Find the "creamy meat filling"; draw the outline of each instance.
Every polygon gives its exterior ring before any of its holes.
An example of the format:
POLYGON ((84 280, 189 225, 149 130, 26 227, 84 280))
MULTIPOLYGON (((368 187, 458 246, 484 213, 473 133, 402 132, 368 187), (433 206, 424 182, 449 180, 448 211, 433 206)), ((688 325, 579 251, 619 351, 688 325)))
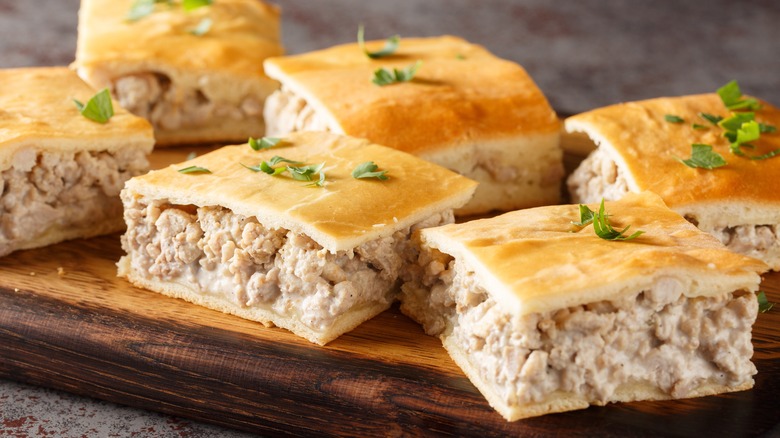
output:
POLYGON ((704 382, 733 386, 748 382, 757 371, 752 363, 751 327, 757 315, 757 302, 754 293, 739 291, 709 298, 689 298, 684 296, 682 283, 673 278, 664 278, 652 288, 621 300, 604 301, 547 312, 514 317, 505 312, 476 281, 475 275, 460 262, 440 253, 421 255, 418 279, 403 286, 402 303, 404 310, 422 322, 428 334, 451 337, 480 375, 509 405, 520 405, 542 401, 557 390, 584 396, 587 400, 607 402, 621 384, 649 383, 675 398, 684 397, 704 382))
POLYGON ((264 308, 284 317, 295 318, 314 330, 321 331, 331 326, 338 317, 356 309, 378 303, 389 304, 394 300, 396 284, 412 250, 407 244, 409 234, 416 228, 453 222, 452 211, 437 215, 408 229, 366 243, 352 250, 333 253, 324 249, 310 238, 284 229, 268 229, 252 217, 241 216, 221 207, 201 207, 174 205, 158 200, 146 204, 139 199, 125 199, 125 219, 129 227, 122 239, 123 248, 132 256, 132 270, 152 278, 178 282, 202 294, 211 294, 228 300, 237 306, 264 308))
POLYGON ((607 200, 618 200, 630 191, 626 177, 615 161, 602 149, 598 148, 590 154, 570 176, 567 181, 571 201, 577 203, 583 203, 598 202, 603 198, 607 200))
POLYGON ((331 131, 326 120, 318 114, 314 108, 302 97, 283 86, 280 90, 275 91, 266 100, 263 114, 266 125, 266 135, 272 136, 281 135, 292 132, 305 131, 331 131))
POLYGON ((204 91, 197 88, 185 88, 178 86, 162 73, 148 72, 128 75, 117 78, 113 81, 112 88, 114 94, 121 106, 134 114, 147 119, 158 129, 172 130, 209 124, 214 119, 230 119, 241 120, 249 118, 261 119, 263 102, 249 95, 237 103, 216 101, 208 97, 204 91))
MULTIPOLYGON (((598 202, 603 198, 607 200, 615 200, 619 199, 629 192, 628 184, 625 176, 616 162, 601 149, 597 149, 572 173, 567 182, 572 203, 589 203, 598 202)), ((778 233, 778 224, 748 224, 732 226, 703 226, 695 216, 682 211, 677 211, 689 221, 704 231, 711 234, 720 240, 726 247, 732 251, 758 258, 766 262, 774 269, 780 269, 780 233, 778 233)))
POLYGON ((147 171, 149 166, 145 153, 137 149, 127 148, 113 153, 97 151, 61 152, 44 152, 31 147, 17 152, 10 167, 0 172, 0 256, 14 250, 19 241, 33 240, 53 228, 64 230, 70 228, 88 229, 92 226, 109 221, 116 223, 115 230, 121 229, 122 206, 119 194, 126 180, 147 171))

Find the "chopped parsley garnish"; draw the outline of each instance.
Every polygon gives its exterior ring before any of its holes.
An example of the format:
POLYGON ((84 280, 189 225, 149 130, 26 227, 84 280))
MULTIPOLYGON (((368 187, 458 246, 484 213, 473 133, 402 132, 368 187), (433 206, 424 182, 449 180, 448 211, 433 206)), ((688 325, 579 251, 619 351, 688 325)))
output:
MULTIPOLYGON (((760 123, 755 120, 755 110, 760 110, 761 106, 756 98, 744 98, 737 82, 733 80, 716 90, 725 107, 733 112, 727 118, 702 112, 698 115, 712 124, 723 129, 723 137, 730 141, 729 150, 734 155, 753 160, 763 160, 780 155, 780 148, 761 155, 747 155, 742 148, 755 149, 751 143, 760 139, 761 134, 773 133, 777 131, 775 126, 760 123)), ((686 160, 678 159, 682 163, 693 168, 713 169, 725 165, 726 161, 721 155, 713 151, 712 146, 703 144, 692 144, 692 157, 686 160)), ((706 126, 694 123, 692 129, 707 129, 706 126)), ((670 122, 669 115, 665 115, 666 120, 670 122)))
POLYGON ((360 164, 351 172, 352 176, 356 179, 375 178, 379 180, 386 180, 390 177, 386 176, 387 170, 378 171, 378 166, 373 161, 369 161, 360 164))
POLYGON ((213 0, 182 0, 181 4, 183 9, 187 12, 189 12, 199 8, 213 4, 213 0))
POLYGON ((178 170, 179 173, 187 174, 202 173, 210 173, 212 172, 208 169, 204 167, 196 166, 190 166, 178 170))
POLYGON ((74 98, 74 103, 82 115, 88 119, 100 123, 106 123, 114 114, 113 107, 110 94, 107 88, 93 95, 85 104, 74 98))
POLYGON ((362 24, 360 24, 358 30, 357 38, 359 46, 366 56, 372 59, 376 59, 392 55, 398 48, 400 41, 400 35, 395 35, 387 39, 383 48, 379 51, 371 52, 365 47, 364 32, 364 28, 362 24))
POLYGON ((189 30, 190 33, 196 36, 200 36, 204 35, 209 32, 213 23, 213 19, 206 17, 201 20, 197 26, 189 30))
POLYGON ((769 302, 766 296, 764 291, 760 291, 757 293, 757 297, 759 308, 759 312, 764 313, 768 311, 774 307, 774 303, 769 302))
POLYGON ((297 161, 288 159, 278 156, 273 156, 270 160, 261 162, 258 166, 251 166, 241 165, 255 172, 262 172, 272 176, 278 176, 285 172, 289 173, 292 179, 300 181, 313 181, 312 175, 319 174, 319 179, 305 186, 314 186, 323 187, 325 182, 325 172, 322 170, 325 164, 324 162, 319 164, 300 166, 296 166, 304 163, 297 161), (282 163, 290 165, 277 166, 282 163))
POLYGON ((386 68, 377 69, 374 73, 373 83, 380 86, 391 85, 389 84, 411 81, 422 64, 422 60, 419 60, 411 65, 399 70, 394 68, 392 71, 386 68))
MULTIPOLYGON (((150 15, 155 12, 156 6, 158 4, 166 4, 170 7, 174 7, 175 3, 174 0, 135 0, 125 18, 128 21, 132 22, 137 21, 150 15)), ((213 4, 213 0, 181 0, 180 5, 185 12, 189 12, 204 6, 208 6, 213 4)), ((202 21, 198 27, 205 26, 202 21)))
POLYGON ((692 126, 693 129, 700 130, 707 130, 710 128, 707 126, 695 123, 693 123, 692 126))
POLYGON ((249 146, 254 150, 257 151, 264 149, 268 149, 273 147, 279 144, 282 138, 270 137, 264 137, 258 140, 250 137, 248 141, 249 146))
POLYGON ((761 108, 761 106, 757 99, 753 98, 743 98, 740 88, 737 81, 733 80, 728 83, 717 90, 717 92, 724 104, 728 109, 733 111, 742 110, 757 110, 761 108))
POLYGON ((699 116, 710 122, 711 124, 716 125, 723 119, 723 117, 706 113, 699 113, 699 116))
POLYGON ((689 167, 694 168, 712 169, 723 166, 727 164, 725 160, 721 155, 714 151, 712 146, 704 144, 692 144, 691 158, 682 160, 683 159, 678 160, 689 167))
POLYGON ((580 226, 584 226, 592 223, 596 235, 605 240, 619 241, 634 239, 645 233, 640 230, 628 236, 624 234, 629 230, 630 225, 626 226, 623 230, 619 231, 613 228, 609 222, 608 215, 605 210, 604 199, 602 199, 600 205, 598 213, 591 210, 585 205, 579 204, 580 216, 580 223, 571 222, 575 225, 580 226))
POLYGON ((768 311, 774 307, 774 303, 768 301, 764 291, 760 291, 757 293, 757 297, 759 309, 758 309, 760 313, 764 313, 768 311))
POLYGON ((667 122, 674 123, 684 123, 685 121, 684 119, 678 116, 669 114, 666 114, 664 117, 667 122))

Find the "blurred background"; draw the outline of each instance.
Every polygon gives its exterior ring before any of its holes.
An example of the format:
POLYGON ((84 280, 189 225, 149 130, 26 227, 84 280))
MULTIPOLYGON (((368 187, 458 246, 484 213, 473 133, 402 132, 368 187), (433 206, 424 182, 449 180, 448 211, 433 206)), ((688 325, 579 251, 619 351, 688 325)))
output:
MULTIPOLYGON (((366 39, 382 39, 395 34, 408 37, 454 34, 484 46, 499 56, 519 62, 527 69, 560 113, 570 114, 616 102, 654 97, 709 92, 732 79, 737 79, 745 92, 780 105, 780 0, 647 1, 627 0, 592 0, 587 2, 534 0, 409 0, 377 1, 351 0, 274 0, 282 8, 284 44, 288 53, 299 53, 355 40, 358 23, 366 25, 366 39)), ((73 59, 76 42, 76 28, 79 0, 0 0, 0 67, 69 64, 73 59)))

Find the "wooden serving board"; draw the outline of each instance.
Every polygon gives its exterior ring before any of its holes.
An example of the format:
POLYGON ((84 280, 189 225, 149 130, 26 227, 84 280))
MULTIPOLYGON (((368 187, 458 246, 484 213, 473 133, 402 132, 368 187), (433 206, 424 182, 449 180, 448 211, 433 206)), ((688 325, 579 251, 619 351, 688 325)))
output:
MULTIPOLYGON (((618 404, 506 423, 489 405, 444 351, 437 339, 425 335, 420 327, 393 308, 322 348, 277 328, 272 328, 139 289, 116 277, 115 263, 122 254, 118 234, 89 240, 77 240, 45 248, 18 252, 0 259, 0 377, 21 381, 267 435, 350 436, 450 435, 461 436, 720 436, 741 437, 780 434, 780 305, 759 316, 754 329, 755 363, 759 372, 754 390, 689 400, 618 404)), ((767 275, 762 286, 771 301, 780 303, 780 273, 767 275)), ((187 152, 155 152, 155 167, 182 159, 187 152)))

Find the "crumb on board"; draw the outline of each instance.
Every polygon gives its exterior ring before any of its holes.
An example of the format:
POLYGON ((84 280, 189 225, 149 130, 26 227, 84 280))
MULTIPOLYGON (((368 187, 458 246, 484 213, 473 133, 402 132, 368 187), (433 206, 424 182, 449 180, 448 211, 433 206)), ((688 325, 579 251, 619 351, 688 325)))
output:
POLYGON ((34 276, 37 274, 34 272, 30 272, 29 274, 30 276, 34 276))
POLYGON ((18 288, 14 288, 14 292, 18 292, 21 290, 18 288))
POLYGON ((62 267, 58 267, 57 270, 58 275, 62 277, 63 276, 65 275, 65 269, 62 267))

